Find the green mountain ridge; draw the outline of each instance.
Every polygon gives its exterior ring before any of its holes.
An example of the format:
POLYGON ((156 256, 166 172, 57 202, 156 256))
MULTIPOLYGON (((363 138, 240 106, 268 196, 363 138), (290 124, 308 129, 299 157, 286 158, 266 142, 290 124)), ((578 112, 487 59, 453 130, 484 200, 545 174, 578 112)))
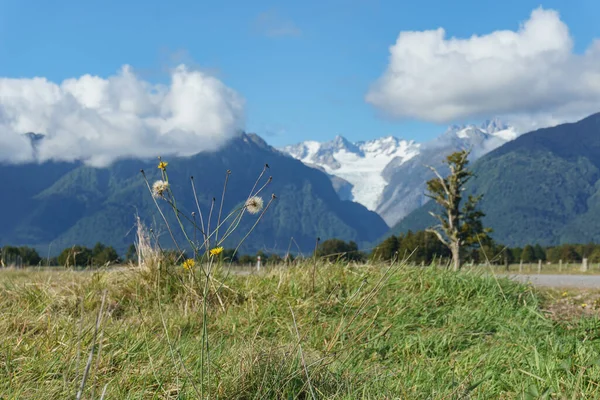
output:
MULTIPOLYGON (((381 236, 388 228, 384 221, 375 213, 356 203, 340 200, 326 175, 291 158, 270 147, 256 135, 244 134, 232 140, 218 152, 167 159, 169 179, 180 209, 188 215, 196 209, 189 176, 194 176, 200 204, 206 219, 213 196, 219 204, 227 169, 231 171, 224 204, 224 215, 244 201, 265 164, 269 165, 262 182, 272 176, 272 181, 261 194, 267 204, 273 193, 278 197, 242 247, 242 251, 253 252, 259 250, 285 252, 292 242, 291 251, 311 252, 317 237, 324 239, 334 237, 365 244, 381 236)), ((161 178, 156 161, 121 160, 102 170, 78 164, 57 163, 16 165, 6 166, 10 175, 8 190, 12 195, 0 201, 0 233, 0 244, 29 245, 54 253, 63 248, 78 244, 90 246, 99 241, 113 246, 122 252, 134 241, 134 225, 136 212, 148 224, 156 227, 161 233, 161 245, 172 248, 173 244, 140 172, 143 168, 150 182, 161 178)), ((239 227, 226 244, 230 246, 236 245, 255 222, 257 216, 246 214, 239 227)), ((170 209, 162 199, 161 203, 180 245, 185 245, 185 240, 170 209)))
MULTIPOLYGON (((508 246, 519 246, 536 243, 547 246, 568 243, 600 242, 600 112, 580 121, 537 130, 523 135, 489 153, 474 163, 472 167, 476 176, 469 182, 465 194, 484 194, 480 207, 486 214, 483 222, 494 230, 492 235, 495 240, 508 246)), ((437 206, 430 202, 411 213, 389 231, 388 235, 420 230, 434 224, 434 219, 427 213, 437 206)))

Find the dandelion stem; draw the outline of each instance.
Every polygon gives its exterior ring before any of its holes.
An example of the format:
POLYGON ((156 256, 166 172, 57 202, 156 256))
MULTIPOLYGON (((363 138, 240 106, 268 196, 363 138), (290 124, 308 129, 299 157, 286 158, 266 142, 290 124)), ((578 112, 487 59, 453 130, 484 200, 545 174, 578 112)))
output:
POLYGON ((209 235, 209 236, 206 240, 206 249, 210 248, 210 225, 213 211, 216 199, 213 197, 208 217, 207 228, 207 232, 209 235))
POLYGON ((196 190, 193 176, 190 177, 193 192, 196 204, 198 211, 203 234, 206 241, 206 233, 204 225, 203 216, 199 203, 196 190))
POLYGON ((221 201, 219 209, 217 224, 217 227, 215 231, 216 232, 215 237, 215 241, 219 242, 218 241, 218 232, 220 224, 225 195, 229 178, 231 171, 227 169, 225 181, 222 194, 221 201))
POLYGON ((266 171, 266 170, 268 167, 268 165, 266 163, 262 171, 259 175, 253 187, 250 192, 248 199, 253 196, 254 190, 255 190, 258 183, 266 171))
MULTIPOLYGON (((215 234, 214 230, 210 235, 208 235, 201 229, 198 226, 193 219, 184 214, 183 212, 177 209, 174 210, 178 213, 182 215, 186 220, 194 225, 195 229, 199 229, 204 236, 208 239, 212 238, 215 234)), ((227 215, 221 222, 218 227, 220 227, 236 213, 244 209, 246 207, 238 207, 238 208, 234 210, 227 215)), ((172 207, 174 207, 173 206, 169 199, 165 198, 164 200, 172 207)), ((204 244, 201 246, 199 246, 199 249, 203 248, 204 244)))
MULTIPOLYGON (((256 192, 254 192, 260 180, 264 174, 269 165, 265 164, 264 168, 259 175, 247 199, 246 200, 245 204, 254 196, 257 196, 272 180, 271 176, 264 185, 256 192)), ((223 238, 220 242, 221 243, 233 233, 237 229, 246 210, 246 206, 244 206, 240 213, 233 222, 227 229, 223 238)))
MULTIPOLYGON (((193 238, 195 245, 197 242, 197 235, 196 237, 197 229, 195 228, 196 226, 196 217, 195 212, 192 212, 192 214, 194 229, 193 233, 194 235, 194 240, 193 238)), ((196 247, 194 247, 194 259, 198 258, 197 257, 198 252, 196 247)))
POLYGON ((269 177, 268 179, 262 187, 255 193, 250 196, 251 197, 258 196, 272 181, 272 177, 269 177))
POLYGON ((232 256, 230 257, 234 258, 237 253, 240 247, 262 219, 264 215, 276 197, 274 194, 273 194, 270 200, 267 204, 266 206, 259 217, 248 232, 246 234, 238 244, 232 256))
MULTIPOLYGON (((181 250, 175 238, 168 222, 155 197, 153 195, 152 198, 161 216, 167 227, 169 233, 178 251, 181 252, 181 250)), ((152 196, 152 190, 149 183, 144 171, 142 169, 141 172, 148 189, 152 196)))
POLYGON ((175 212, 175 216, 182 232, 185 238, 188 242, 194 251, 195 252, 196 245, 189 237, 183 224, 179 215, 181 213, 176 204, 175 198, 169 186, 168 191, 169 196, 172 200, 172 202, 168 200, 168 204, 170 204, 172 208, 175 212))

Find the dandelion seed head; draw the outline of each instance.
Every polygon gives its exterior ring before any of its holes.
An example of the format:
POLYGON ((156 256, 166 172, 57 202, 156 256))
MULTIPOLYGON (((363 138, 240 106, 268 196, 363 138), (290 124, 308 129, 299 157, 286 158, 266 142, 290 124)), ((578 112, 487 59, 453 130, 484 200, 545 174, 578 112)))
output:
POLYGON ((262 210, 264 205, 263 200, 261 197, 257 196, 253 196, 247 200, 245 204, 247 211, 251 214, 256 214, 262 210))
POLYGON ((169 184, 163 180, 159 180, 155 182, 154 183, 152 187, 153 196, 156 197, 164 197, 164 193, 168 190, 169 184))

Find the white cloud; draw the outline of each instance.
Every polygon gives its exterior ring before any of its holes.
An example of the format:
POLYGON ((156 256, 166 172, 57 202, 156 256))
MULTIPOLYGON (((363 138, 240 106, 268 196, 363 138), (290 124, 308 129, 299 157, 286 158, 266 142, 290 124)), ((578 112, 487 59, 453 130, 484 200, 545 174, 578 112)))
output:
POLYGON ((23 133, 34 132, 46 135, 37 148, 37 160, 82 160, 91 165, 104 166, 119 158, 134 157, 153 157, 159 155, 191 155, 204 151, 216 150, 243 127, 243 99, 217 79, 201 72, 189 70, 182 65, 173 70, 170 85, 153 84, 139 79, 127 65, 118 74, 105 78, 88 75, 66 80, 58 85, 43 78, 21 79, 0 78, 0 162, 22 162, 35 160, 29 139, 23 133))
POLYGON ((595 41, 584 54, 574 54, 573 41, 566 26, 555 11, 538 8, 532 12, 529 19, 516 31, 496 31, 486 35, 467 38, 446 38, 444 29, 418 32, 401 32, 395 44, 390 47, 390 59, 386 72, 371 86, 365 100, 393 118, 411 118, 439 123, 491 116, 500 116, 521 129, 535 127, 577 119, 600 110, 600 41, 595 41))

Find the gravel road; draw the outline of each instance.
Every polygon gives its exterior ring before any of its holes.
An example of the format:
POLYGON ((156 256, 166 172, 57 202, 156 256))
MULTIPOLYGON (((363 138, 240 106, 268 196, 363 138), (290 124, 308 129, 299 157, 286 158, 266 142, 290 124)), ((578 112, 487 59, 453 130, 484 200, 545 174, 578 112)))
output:
POLYGON ((570 287, 574 288, 591 289, 600 289, 600 275, 551 275, 541 274, 539 275, 511 275, 510 278, 523 282, 530 282, 534 285, 539 286, 561 288, 566 288, 570 287))

